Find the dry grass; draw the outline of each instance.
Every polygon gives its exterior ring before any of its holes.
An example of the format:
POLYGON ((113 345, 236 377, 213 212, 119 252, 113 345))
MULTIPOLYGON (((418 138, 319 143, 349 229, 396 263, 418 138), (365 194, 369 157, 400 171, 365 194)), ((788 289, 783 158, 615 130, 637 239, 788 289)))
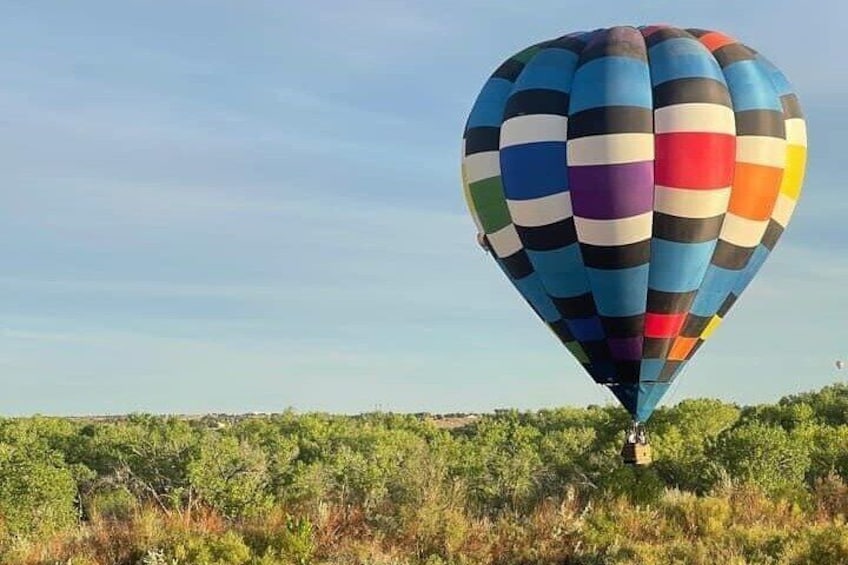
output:
POLYGON ((280 563, 411 565, 479 564, 504 565, 619 563, 839 563, 848 558, 848 531, 842 519, 846 512, 846 486, 836 478, 818 488, 821 493, 806 510, 793 502, 771 500, 750 487, 728 487, 709 496, 700 497, 669 489, 655 505, 635 506, 622 497, 588 504, 573 495, 545 501, 528 514, 505 514, 492 518, 472 516, 459 507, 422 507, 412 509, 392 528, 376 525, 360 508, 320 505, 305 517, 303 531, 291 519, 296 509, 277 507, 260 519, 230 523, 209 509, 170 517, 155 507, 142 507, 122 521, 95 516, 76 530, 34 543, 15 547, 2 563, 21 565, 125 565, 170 563, 257 565, 280 563))

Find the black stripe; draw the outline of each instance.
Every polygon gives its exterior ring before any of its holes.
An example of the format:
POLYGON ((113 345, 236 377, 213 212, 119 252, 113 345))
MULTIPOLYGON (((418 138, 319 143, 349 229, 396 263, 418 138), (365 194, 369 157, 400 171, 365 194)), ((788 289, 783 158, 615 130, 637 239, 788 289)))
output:
POLYGON ((647 48, 649 49, 660 43, 669 39, 682 38, 688 38, 697 41, 688 33, 684 30, 672 27, 667 27, 656 31, 646 38, 645 39, 647 48))
POLYGON ((564 116, 568 116, 569 94, 560 91, 548 89, 529 89, 516 92, 508 100, 504 112, 503 120, 518 116, 529 114, 552 114, 564 116))
POLYGON ((722 240, 718 240, 711 262, 713 264, 724 269, 735 270, 742 270, 748 263, 755 250, 755 247, 749 248, 745 248, 737 246, 722 240))
POLYGON ((595 340, 593 341, 585 341, 579 342, 591 363, 596 363, 609 362, 611 356, 608 344, 605 340, 595 340))
POLYGON ((592 293, 586 293, 578 296, 565 298, 552 296, 551 298, 559 313, 565 318, 571 319, 592 317, 597 315, 596 307, 592 293))
POLYGON ((578 67, 596 59, 608 56, 626 57, 647 62, 647 54, 644 40, 639 32, 635 28, 624 26, 619 26, 601 30, 596 35, 592 37, 580 55, 578 67), (631 41, 631 37, 636 41, 631 41))
POLYGON ((795 94, 787 94, 780 97, 785 119, 798 118, 803 118, 803 112, 799 100, 795 94))
POLYGON ((564 36, 545 42, 539 45, 544 49, 552 49, 552 48, 568 50, 578 55, 585 49, 586 43, 584 40, 574 36, 564 36))
POLYGON ((675 371, 684 363, 680 361, 667 361, 664 366, 660 373, 658 380, 660 382, 670 382, 674 376, 675 371))
POLYGON ((470 155, 478 153, 499 150, 500 132, 500 127, 483 126, 479 127, 473 127, 466 130, 465 135, 465 154, 470 155))
POLYGON ((684 243, 699 243, 717 239, 724 219, 724 214, 708 218, 686 218, 669 215, 655 211, 653 218, 653 236, 665 240, 684 243))
POLYGON ((731 43, 713 51, 713 55, 722 69, 734 63, 742 61, 755 59, 756 55, 748 48, 742 44, 738 43, 731 43))
POLYGON ((649 289, 647 299, 647 311, 652 313, 665 314, 672 314, 688 312, 692 304, 697 293, 697 290, 681 293, 675 293, 649 289))
POLYGON ((575 341, 573 334, 570 331, 565 320, 558 320, 548 324, 555 334, 560 341, 564 344, 575 341))
POLYGON ((642 315, 622 317, 609 317, 601 316, 601 323, 608 338, 624 338, 635 337, 643 335, 645 322, 645 317, 643 313, 642 315))
POLYGON ((541 226, 528 227, 516 225, 515 228, 523 245, 526 249, 538 251, 544 251, 558 249, 575 243, 577 240, 573 216, 554 223, 541 226))
POLYGON ((699 339, 695 344, 687 355, 686 358, 687 360, 692 359, 697 352, 702 346, 705 342, 704 340, 699 339))
POLYGON ((641 370, 641 365, 640 361, 616 361, 614 364, 616 371, 616 381, 620 383, 627 384, 638 383, 641 370))
POLYGON ((733 306, 738 298, 732 291, 721 305, 717 312, 717 316, 721 317, 723 319, 729 311, 733 306))
POLYGON ((784 229, 779 223, 772 219, 770 219, 768 226, 763 237, 762 243, 769 251, 773 250, 782 234, 784 229))
MULTIPOLYGON (((607 384, 616 383, 616 379, 614 374, 607 375, 603 374, 607 371, 604 371, 593 363, 584 363, 582 364, 593 380, 595 382, 599 384, 607 384)), ((607 365, 612 366, 608 361, 607 365)))
POLYGON ((572 139, 589 136, 616 133, 653 133, 653 113, 651 109, 628 106, 604 106, 585 110, 569 115, 568 124, 568 139, 572 139))
POLYGON ((512 279, 516 280, 521 279, 531 274, 534 270, 525 251, 522 249, 511 255, 500 260, 512 279))
POLYGON ((650 239, 626 245, 606 246, 598 246, 580 243, 583 260, 586 267, 601 269, 620 269, 634 267, 648 263, 650 256, 650 239))
POLYGON ((726 86, 722 83, 714 79, 701 77, 692 77, 669 80, 653 87, 653 103, 655 109, 677 104, 692 103, 708 103, 717 104, 732 108, 732 102, 730 94, 726 86))
POLYGON ((709 323, 711 318, 712 317, 702 317, 690 313, 687 318, 681 330, 680 335, 684 337, 699 338, 702 333, 709 323))
POLYGON ((735 113, 736 127, 736 133, 740 136, 749 135, 785 138, 785 119, 782 112, 771 110, 756 109, 737 112, 735 113))
POLYGON ((501 64, 494 72, 491 76, 494 78, 498 78, 507 80, 511 82, 514 82, 526 65, 520 61, 513 59, 508 59, 501 64))
POLYGON ((698 28, 687 28, 685 31, 693 36, 697 38, 703 37, 703 36, 713 32, 712 31, 698 28))
POLYGON ((645 337, 643 344, 643 358, 648 359, 667 359, 669 353, 674 341, 674 338, 657 338, 645 337))

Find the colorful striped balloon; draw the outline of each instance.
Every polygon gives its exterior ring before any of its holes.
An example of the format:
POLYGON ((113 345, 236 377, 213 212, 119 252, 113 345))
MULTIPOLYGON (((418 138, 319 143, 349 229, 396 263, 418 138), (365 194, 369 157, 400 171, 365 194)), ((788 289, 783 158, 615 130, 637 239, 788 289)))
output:
POLYGON ((607 385, 636 421, 645 422, 676 376, 716 328, 761 267, 790 220, 801 190, 806 162, 806 130, 798 99, 783 74, 756 51, 719 32, 663 26, 619 27, 570 34, 529 47, 504 61, 484 84, 465 126, 462 172, 466 200, 482 241, 518 291, 598 384, 607 385))

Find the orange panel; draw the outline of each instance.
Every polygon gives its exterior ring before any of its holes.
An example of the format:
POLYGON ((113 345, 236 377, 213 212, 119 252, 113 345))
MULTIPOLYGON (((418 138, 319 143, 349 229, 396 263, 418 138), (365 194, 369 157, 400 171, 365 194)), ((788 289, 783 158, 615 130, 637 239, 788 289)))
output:
POLYGON ((679 336, 675 340, 669 353, 668 359, 672 361, 679 361, 686 360, 689 354, 698 341, 698 338, 691 338, 679 336))
POLYGON ((766 220, 770 218, 780 189, 784 169, 742 162, 737 162, 735 172, 733 186, 729 203, 728 211, 738 216, 753 220, 766 220))

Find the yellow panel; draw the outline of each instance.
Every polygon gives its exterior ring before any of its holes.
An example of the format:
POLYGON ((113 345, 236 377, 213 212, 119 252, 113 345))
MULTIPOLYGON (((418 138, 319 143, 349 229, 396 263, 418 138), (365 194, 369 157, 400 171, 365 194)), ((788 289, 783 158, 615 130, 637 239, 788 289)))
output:
POLYGON ((780 191, 796 201, 801 193, 805 173, 807 151, 806 147, 795 145, 788 145, 787 150, 786 165, 780 189, 780 191))
POLYGON ((701 334, 700 339, 707 340, 715 330, 720 324, 723 319, 717 315, 712 317, 712 318, 701 334))

